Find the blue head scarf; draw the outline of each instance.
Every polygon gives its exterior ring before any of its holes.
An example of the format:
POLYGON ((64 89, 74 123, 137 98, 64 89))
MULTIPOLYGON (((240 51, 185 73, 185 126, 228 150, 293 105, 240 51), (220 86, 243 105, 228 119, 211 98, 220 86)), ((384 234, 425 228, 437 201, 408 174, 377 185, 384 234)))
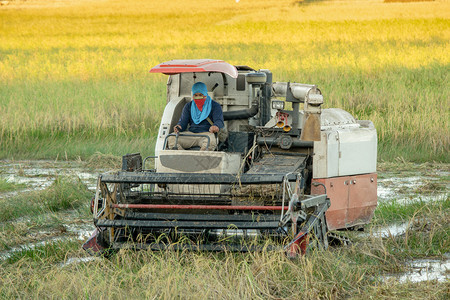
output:
POLYGON ((212 100, 210 96, 208 94, 206 85, 202 82, 196 82, 192 87, 192 96, 196 93, 200 93, 207 97, 201 111, 198 108, 194 101, 195 100, 192 100, 191 109, 191 117, 195 124, 198 124, 204 120, 208 117, 211 111, 212 104, 212 100))

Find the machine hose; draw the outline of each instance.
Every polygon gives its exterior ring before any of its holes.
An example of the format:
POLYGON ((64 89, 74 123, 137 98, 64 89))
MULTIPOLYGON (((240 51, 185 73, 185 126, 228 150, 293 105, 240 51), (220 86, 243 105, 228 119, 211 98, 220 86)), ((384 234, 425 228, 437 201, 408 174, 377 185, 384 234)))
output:
POLYGON ((327 190, 325 185, 323 183, 317 182, 313 182, 312 185, 316 186, 320 186, 319 185, 323 187, 324 189, 324 194, 327 194, 327 190))
POLYGON ((258 113, 259 109, 258 103, 253 103, 252 107, 250 108, 241 110, 231 111, 227 111, 223 112, 223 116, 225 121, 230 120, 247 119, 254 116, 258 113))

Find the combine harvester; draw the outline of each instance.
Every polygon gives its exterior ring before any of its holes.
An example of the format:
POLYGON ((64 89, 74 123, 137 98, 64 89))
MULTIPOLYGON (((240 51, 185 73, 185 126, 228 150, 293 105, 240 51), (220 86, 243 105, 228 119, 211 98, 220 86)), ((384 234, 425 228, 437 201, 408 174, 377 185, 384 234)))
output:
POLYGON ((246 66, 234 66, 220 60, 201 59, 197 60, 174 60, 157 65, 149 72, 169 75, 167 86, 167 102, 159 129, 154 156, 143 159, 140 154, 124 155, 122 171, 99 175, 92 210, 96 231, 83 247, 92 254, 102 253, 107 249, 180 249, 219 251, 250 251, 283 247, 289 256, 303 254, 312 245, 324 249, 328 247, 331 230, 354 228, 370 222, 377 204, 377 134, 372 122, 356 120, 350 113, 338 108, 322 109, 323 95, 316 85, 272 81, 272 73, 267 69, 255 70, 246 66), (168 149, 167 141, 179 119, 184 105, 191 100, 191 86, 197 82, 205 82, 209 95, 222 106, 227 132, 221 132, 216 151, 182 150, 168 149), (275 243, 261 243, 269 239, 275 243))

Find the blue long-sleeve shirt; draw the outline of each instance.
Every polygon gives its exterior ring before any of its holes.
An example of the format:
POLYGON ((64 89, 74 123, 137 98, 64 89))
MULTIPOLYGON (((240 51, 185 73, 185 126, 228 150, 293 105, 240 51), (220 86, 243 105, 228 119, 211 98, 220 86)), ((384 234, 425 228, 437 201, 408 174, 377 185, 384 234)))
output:
MULTIPOLYGON (((206 119, 199 123, 200 124, 195 124, 191 116, 191 106, 194 101, 192 101, 187 103, 184 107, 182 112, 181 117, 177 125, 181 125, 181 131, 187 130, 188 125, 190 125, 189 130, 194 133, 207 132, 212 125, 206 119)), ((212 101, 211 111, 209 117, 214 124, 219 128, 224 128, 224 121, 222 109, 219 103, 213 100, 212 101)))

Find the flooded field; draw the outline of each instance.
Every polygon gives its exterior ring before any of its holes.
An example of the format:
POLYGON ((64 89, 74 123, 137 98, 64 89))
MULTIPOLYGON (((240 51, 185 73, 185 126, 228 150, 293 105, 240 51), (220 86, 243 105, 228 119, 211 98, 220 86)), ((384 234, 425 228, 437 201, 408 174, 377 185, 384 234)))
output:
POLYGON ((385 280, 397 280, 401 282, 418 282, 432 280, 436 280, 440 282, 444 282, 449 279, 450 265, 450 261, 448 258, 445 261, 433 259, 420 259, 409 261, 405 264, 409 270, 405 273, 385 276, 385 280))
POLYGON ((450 186, 450 172, 449 167, 445 165, 429 166, 418 166, 413 170, 395 171, 397 170, 381 171, 378 172, 378 188, 377 192, 378 196, 378 201, 383 202, 395 200, 400 203, 405 203, 417 201, 431 201, 436 200, 437 197, 447 197, 450 186))
POLYGON ((9 182, 19 184, 23 184, 27 187, 23 189, 5 194, 6 193, 0 194, 0 198, 8 197, 15 194, 32 190, 43 189, 49 186, 57 176, 72 176, 80 178, 88 187, 90 189, 94 191, 97 177, 102 170, 95 170, 87 168, 82 162, 64 161, 51 161, 45 160, 43 161, 0 161, 0 176, 9 182))
MULTIPOLYGON (((68 239, 78 240, 80 244, 88 238, 94 229, 87 207, 90 203, 86 203, 83 210, 65 210, 37 217, 22 217, 10 222, 4 222, 3 227, 10 226, 13 236, 15 231, 19 237, 15 238, 0 236, 0 240, 4 238, 0 244, 0 260, 8 259, 15 253, 34 249, 49 244, 68 239)), ((84 162, 65 161, 0 161, 0 176, 4 181, 14 184, 16 188, 12 191, 0 192, 0 201, 7 201, 19 195, 45 189, 51 186, 54 181, 60 176, 79 179, 93 195, 98 174, 105 171, 101 169, 91 169, 84 162)), ((379 171, 378 190, 379 203, 388 203, 394 201, 398 203, 408 203, 420 201, 429 202, 440 200, 448 201, 449 181, 450 172, 448 166, 442 164, 437 168, 429 168, 425 166, 415 167, 411 170, 400 171, 390 170, 379 171)), ((404 263, 405 273, 385 275, 385 280, 395 280, 416 282, 430 280, 445 281, 449 279, 450 253, 446 253, 443 259, 430 258, 409 260, 404 263)), ((359 238, 378 238, 385 239, 405 235, 409 230, 413 230, 415 225, 410 222, 394 222, 389 224, 376 224, 368 226, 365 231, 356 233, 359 238)), ((67 259, 60 263, 62 267, 70 265, 89 262, 98 258, 92 258, 87 256, 67 259)))

